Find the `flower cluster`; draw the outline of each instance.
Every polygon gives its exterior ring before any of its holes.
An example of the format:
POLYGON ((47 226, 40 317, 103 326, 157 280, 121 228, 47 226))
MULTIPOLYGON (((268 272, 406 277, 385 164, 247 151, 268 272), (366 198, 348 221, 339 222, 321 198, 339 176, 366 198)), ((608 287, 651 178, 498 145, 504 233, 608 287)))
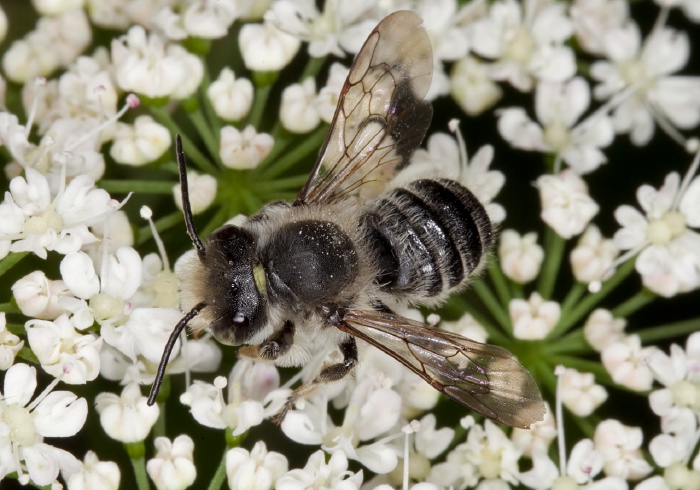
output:
MULTIPOLYGON (((280 489, 573 489, 700 489, 700 319, 696 307, 700 287, 700 79, 691 49, 698 44, 699 2, 692 0, 658 0, 642 7, 624 0, 451 0, 319 2, 308 0, 36 0, 0 7, 0 153, 5 191, 0 200, 0 341, 0 478, 52 489, 183 488, 280 489), (424 380, 433 376, 358 339, 359 361, 351 376, 319 386, 313 381, 324 367, 344 362, 339 349, 308 353, 308 362, 297 372, 251 360, 217 343, 206 327, 169 339, 182 317, 190 242, 181 225, 184 204, 172 142, 179 133, 188 157, 189 204, 203 238, 225 223, 239 224, 269 201, 292 201, 307 180, 311 163, 325 140, 347 88, 352 60, 377 23, 396 10, 416 10, 432 45, 432 80, 424 97, 440 108, 425 143, 389 183, 396 189, 420 178, 449 178, 471 189, 499 232, 469 289, 428 314, 413 303, 400 304, 397 312, 413 321, 507 348, 534 377, 546 401, 547 415, 529 428, 504 428, 488 418, 471 415, 424 380), (154 381, 164 348, 171 339, 170 359, 156 404, 149 405, 145 393, 154 381), (469 155, 462 127, 473 141, 493 129, 478 150, 469 155), (665 153, 664 166, 640 163, 659 146, 665 153), (301 382, 306 395, 291 406, 284 405, 301 382), (39 18, 26 32, 18 32, 19 19, 39 18), (90 447, 84 454, 72 454, 67 448, 90 447), (100 424, 88 435, 89 417, 100 424), (179 416, 176 432, 168 417, 179 416)), ((392 130, 398 156, 413 137, 410 127, 429 124, 411 114, 392 130)), ((408 44, 390 60, 408 68, 420 54, 408 44)), ((469 379, 476 409, 484 391, 505 389, 469 379)), ((377 125, 370 113, 362 121, 348 111, 337 116, 349 125, 377 125)), ((476 346, 465 359, 487 371, 499 367, 479 357, 476 346)), ((415 97, 402 85, 394 97, 415 97)))

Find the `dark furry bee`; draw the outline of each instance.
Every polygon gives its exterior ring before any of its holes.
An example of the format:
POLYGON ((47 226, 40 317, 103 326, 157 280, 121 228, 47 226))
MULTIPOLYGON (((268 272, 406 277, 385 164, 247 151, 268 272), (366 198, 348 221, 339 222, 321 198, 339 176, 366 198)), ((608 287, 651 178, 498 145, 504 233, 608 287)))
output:
POLYGON ((394 311, 408 305, 438 306, 450 293, 464 289, 471 275, 478 271, 494 241, 494 229, 481 203, 461 183, 446 179, 421 179, 399 187, 389 184, 422 141, 432 118, 432 105, 424 99, 431 82, 433 62, 430 41, 417 14, 402 10, 387 17, 375 28, 356 57, 340 96, 333 123, 309 179, 292 203, 272 202, 240 226, 226 225, 216 229, 204 244, 197 235, 189 206, 184 155, 178 137, 177 150, 186 226, 195 249, 185 261, 181 303, 188 312, 176 327, 166 347, 149 400, 153 404, 173 345, 188 323, 195 332, 209 329, 217 340, 227 345, 248 345, 239 349, 240 355, 285 366, 303 365, 320 351, 338 348, 344 357, 340 363, 325 366, 316 377, 295 390, 275 420, 279 423, 294 403, 324 383, 339 380, 352 371, 358 361, 356 337, 394 357, 441 392, 500 424, 526 428, 543 418, 545 408, 535 380, 506 349, 484 344, 398 316, 394 311))

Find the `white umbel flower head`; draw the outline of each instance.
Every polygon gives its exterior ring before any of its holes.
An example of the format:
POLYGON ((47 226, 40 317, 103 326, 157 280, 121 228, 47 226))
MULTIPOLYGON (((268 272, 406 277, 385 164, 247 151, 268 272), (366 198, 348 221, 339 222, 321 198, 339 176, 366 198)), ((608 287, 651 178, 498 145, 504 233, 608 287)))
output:
POLYGON ((35 271, 17 281, 12 287, 13 294, 18 306, 24 315, 33 318, 48 320, 53 320, 65 312, 64 308, 59 305, 59 298, 70 295, 70 292, 62 280, 52 280, 48 279, 43 271, 35 271))
POLYGON ((624 318, 615 318, 609 310, 601 309, 596 309, 591 314, 586 321, 583 328, 585 337, 588 342, 596 351, 600 352, 609 345, 619 342, 624 341, 626 321, 624 318))
POLYGON ((568 239, 582 232, 591 220, 599 211, 599 206, 589 195, 587 186, 584 180, 571 170, 567 169, 556 175, 542 175, 537 180, 537 187, 540 193, 542 209, 541 218, 562 238, 568 239))
POLYGON ((641 449, 643 441, 643 434, 640 428, 626 426, 614 419, 608 419, 599 423, 596 428, 594 437, 595 449, 604 455, 604 470, 607 475, 614 476, 629 480, 639 480, 651 472, 653 468, 644 458, 641 449))
POLYGON ((285 455, 272 451, 268 451, 263 441, 258 441, 250 451, 243 448, 233 448, 226 453, 226 469, 229 487, 233 490, 270 490, 274 488, 278 479, 288 471, 288 463, 285 455))
POLYGON ((69 437, 74 435, 84 426, 88 409, 86 400, 66 391, 51 391, 55 384, 51 385, 32 401, 31 400, 37 385, 35 368, 21 363, 13 365, 5 374, 3 391, 0 397, 0 460, 3 464, 0 468, 0 480, 9 472, 17 472, 21 482, 28 483, 30 478, 38 486, 49 485, 55 481, 60 470, 77 471, 80 465, 77 459, 66 451, 49 445, 43 442, 43 437, 69 437), (22 461, 24 461, 29 478, 24 475, 22 461))
POLYGON ((207 95, 216 114, 223 119, 227 121, 239 121, 249 113, 252 105, 254 94, 253 85, 250 80, 243 78, 236 78, 234 72, 226 66, 219 75, 218 79, 212 82, 207 91, 207 95))
POLYGON ((591 373, 581 373, 574 369, 566 368, 561 375, 561 399, 564 405, 576 415, 580 417, 585 417, 591 415, 595 409, 603 403, 607 398, 607 393, 604 387, 595 383, 595 376, 591 373))
POLYGON ((667 354, 660 350, 655 351, 650 357, 649 366, 656 380, 665 387, 655 391, 650 395, 650 406, 656 414, 662 417, 671 415, 676 407, 689 408, 698 413, 700 408, 700 332, 695 332, 688 337, 685 349, 674 343, 670 348, 671 353, 667 354))
POLYGON ((289 131, 296 134, 302 134, 307 133, 314 129, 319 123, 321 119, 318 111, 315 105, 316 93, 315 79, 312 77, 308 77, 300 84, 293 84, 285 88, 282 94, 282 98, 279 116, 282 126, 289 131))
POLYGON ((288 472, 278 479, 274 489, 279 490, 318 489, 316 490, 329 489, 358 490, 362 484, 363 472, 354 473, 348 469, 348 459, 344 452, 339 450, 335 450, 326 464, 325 453, 320 450, 310 456, 307 463, 303 469, 295 469, 288 472))
MULTIPOLYGON (((700 234, 696 229, 700 228, 700 176, 690 180, 690 171, 682 183, 679 175, 675 172, 667 175, 663 186, 657 190, 648 185, 641 186, 637 192, 637 197, 644 214, 629 205, 620 206, 615 212, 615 217, 622 227, 614 236, 615 244, 622 250, 628 250, 630 255, 639 252, 635 265, 642 278, 643 285, 656 293, 668 297, 700 287, 700 234)), ((700 153, 695 158, 691 169, 699 163, 700 153)))
MULTIPOLYGON (((206 210, 215 201, 217 190, 217 179, 208 174, 200 174, 194 171, 187 171, 190 206, 193 214, 198 214, 206 210)), ((173 188, 173 198, 178 209, 183 210, 182 195, 180 185, 176 184, 173 188)))
POLYGON ((553 301, 544 301, 542 297, 535 291, 528 300, 516 299, 511 300, 509 307, 509 311, 513 327, 513 334, 516 338, 525 340, 544 339, 554 327, 559 320, 561 312, 561 308, 559 304, 553 301))
POLYGON ((629 17, 629 3, 624 0, 574 0, 571 4, 569 11, 574 28, 576 39, 584 50, 592 54, 600 56, 605 53, 605 38, 607 33, 623 26, 629 17))
POLYGON ((538 275, 544 256, 544 252, 541 246, 537 244, 537 233, 533 232, 528 233, 522 236, 514 230, 508 229, 501 232, 498 254, 501 266, 505 275, 516 282, 524 284, 530 282, 538 275))
POLYGON ((645 391, 650 389, 654 380, 653 374, 648 365, 650 358, 656 347, 642 347, 639 335, 629 335, 623 339, 608 345, 601 351, 601 359, 604 366, 615 382, 634 390, 645 391))
POLYGON ((619 251, 617 247, 612 239, 605 239, 602 235, 598 227, 594 225, 589 225, 581 236, 576 247, 571 251, 570 259, 572 270, 577 281, 586 284, 596 281, 600 281, 605 279, 604 274, 611 269, 619 251))
POLYGON ((186 51, 181 45, 169 44, 155 33, 148 34, 141 26, 133 26, 126 35, 112 41, 111 50, 115 76, 118 86, 123 90, 145 95, 151 98, 172 97, 180 100, 191 95, 199 85, 203 77, 203 65, 198 57, 186 51))
POLYGON ((184 434, 175 438, 172 442, 166 437, 156 437, 154 444, 158 454, 147 462, 147 472, 155 484, 158 490, 183 490, 193 484, 196 477, 196 469, 193 460, 194 443, 188 435, 184 434))
POLYGON ((134 166, 140 166, 154 161, 161 157, 171 146, 171 138, 169 130, 155 121, 148 115, 137 116, 133 124, 117 123, 114 135, 114 139, 110 151, 112 158, 119 163, 134 166))
POLYGON ((69 384, 83 384, 96 378, 100 370, 100 359, 99 352, 103 342, 102 338, 89 333, 84 335, 77 332, 71 320, 65 314, 58 317, 55 321, 37 320, 31 320, 26 323, 27 338, 30 346, 45 371, 69 384))
POLYGON ((20 351, 25 342, 16 335, 7 330, 5 313, 1 311, 0 316, 0 370, 5 371, 13 365, 16 354, 20 351))
POLYGON ((274 72, 279 71, 287 65, 298 51, 301 43, 300 39, 280 30, 270 22, 265 22, 261 24, 245 24, 241 29, 239 35, 239 43, 246 68, 250 70, 262 72, 274 72))
POLYGON ((139 383, 130 382, 123 389, 121 395, 105 392, 98 394, 95 400, 95 405, 100 417, 101 424, 108 436, 123 443, 130 443, 142 441, 146 438, 157 419, 160 411, 158 405, 148 406, 146 397, 141 394, 139 383))
POLYGON ((472 56, 467 56, 455 62, 450 73, 450 93, 455 101, 466 114, 473 117, 477 116, 495 105, 502 98, 502 89, 489 76, 488 66, 483 62, 472 56))
POLYGON ((273 138, 268 133, 258 133, 253 126, 249 125, 242 132, 232 126, 226 126, 221 129, 221 140, 220 157, 224 166, 233 169, 242 170, 256 168, 270 152, 274 144, 273 138))
POLYGON ((63 475, 67 482, 68 490, 118 490, 121 476, 119 467, 116 463, 109 461, 100 461, 97 456, 93 451, 88 451, 83 461, 82 466, 78 472, 69 474, 64 470, 63 475))

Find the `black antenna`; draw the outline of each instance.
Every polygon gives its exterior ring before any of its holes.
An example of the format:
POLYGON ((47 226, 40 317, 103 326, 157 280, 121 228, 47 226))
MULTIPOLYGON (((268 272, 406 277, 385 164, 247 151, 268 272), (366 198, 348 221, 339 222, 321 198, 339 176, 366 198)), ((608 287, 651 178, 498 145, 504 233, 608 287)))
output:
POLYGON ((162 384, 169 358, 176 342, 180 334, 187 325, 206 305, 204 302, 200 302, 186 314, 175 327, 166 344, 157 371, 155 379, 150 392, 147 403, 150 407, 155 403, 158 392, 162 384))
POLYGON ((192 214, 189 198, 188 186, 185 155, 182 148, 182 142, 179 133, 176 137, 176 157, 178 165, 183 208, 184 216, 188 235, 191 239, 199 257, 200 261, 204 261, 205 255, 205 248, 197 233, 192 214))

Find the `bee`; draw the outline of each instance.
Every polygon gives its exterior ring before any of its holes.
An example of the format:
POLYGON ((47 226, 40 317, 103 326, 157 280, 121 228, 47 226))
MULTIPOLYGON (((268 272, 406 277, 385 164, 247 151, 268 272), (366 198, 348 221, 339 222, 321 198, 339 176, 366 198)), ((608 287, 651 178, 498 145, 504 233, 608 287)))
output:
POLYGON ((545 409, 537 384, 525 368, 504 348, 485 344, 402 317, 395 312, 404 306, 438 306, 449 294, 462 290, 483 265, 496 233, 481 202, 465 187, 452 179, 417 179, 401 187, 390 183, 421 143, 432 119, 432 105, 424 99, 431 83, 433 62, 430 40, 417 13, 398 10, 379 23, 358 53, 343 87, 330 131, 307 181, 293 202, 271 202, 239 226, 223 225, 203 243, 197 233, 189 204, 185 159, 179 136, 176 145, 186 228, 195 248, 183 257, 182 307, 188 312, 176 326, 166 346, 149 399, 153 405, 174 343, 188 323, 194 332, 209 330, 220 343, 241 347, 238 355, 283 366, 302 366, 318 353, 339 348, 343 361, 323 367, 317 376, 294 390, 274 420, 279 424, 295 403, 326 383, 340 380, 352 372, 358 362, 357 338, 393 357, 448 397, 499 423, 525 428, 544 417, 545 409))

